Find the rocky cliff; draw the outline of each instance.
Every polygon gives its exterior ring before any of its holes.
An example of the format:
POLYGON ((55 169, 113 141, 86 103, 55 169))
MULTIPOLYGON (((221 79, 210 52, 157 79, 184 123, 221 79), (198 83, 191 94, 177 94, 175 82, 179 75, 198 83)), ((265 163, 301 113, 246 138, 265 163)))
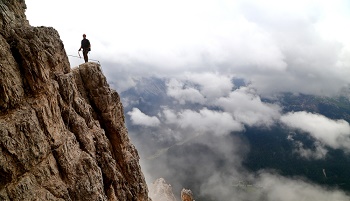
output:
POLYGON ((56 29, 44 27, 32 27, 26 19, 25 12, 26 6, 24 0, 0 0, 0 200, 91 200, 144 201, 148 200, 147 187, 142 173, 140 169, 138 153, 134 146, 130 143, 124 122, 123 109, 118 93, 110 89, 99 65, 95 63, 86 63, 72 70, 65 52, 63 44, 56 29))
MULTIPOLYGON (((150 191, 149 195, 152 199, 154 201, 177 201, 173 192, 172 187, 170 184, 167 184, 164 178, 160 178, 156 180, 150 186, 150 191)), ((181 201, 195 201, 193 197, 193 194, 191 190, 183 188, 181 192, 181 201)))

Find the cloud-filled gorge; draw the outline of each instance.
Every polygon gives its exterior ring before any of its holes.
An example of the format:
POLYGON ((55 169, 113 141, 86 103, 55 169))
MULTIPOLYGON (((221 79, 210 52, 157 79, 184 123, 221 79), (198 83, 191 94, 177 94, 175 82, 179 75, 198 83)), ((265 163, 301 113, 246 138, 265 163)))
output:
MULTIPOLYGON (((182 183, 188 180, 199 181, 196 192, 200 192, 203 197, 207 196, 222 200, 349 200, 348 194, 340 190, 325 187, 315 183, 302 176, 283 176, 277 171, 270 169, 263 169, 257 172, 251 171, 244 167, 243 162, 250 150, 250 143, 245 139, 244 134, 247 128, 256 128, 269 131, 274 126, 283 127, 291 133, 285 136, 285 140, 290 141, 294 147, 291 152, 301 158, 309 160, 323 160, 327 155, 327 147, 343 150, 347 154, 350 137, 350 127, 347 121, 339 119, 330 119, 323 115, 304 111, 292 112, 283 112, 283 107, 275 98, 264 100, 251 85, 235 86, 232 78, 215 73, 205 73, 203 74, 189 74, 181 79, 171 78, 164 81, 166 89, 163 95, 167 97, 167 101, 162 103, 154 102, 154 104, 160 104, 157 111, 152 110, 152 115, 145 114, 140 109, 134 108, 128 113, 132 125, 131 132, 136 131, 141 133, 132 133, 143 157, 141 160, 146 171, 151 170, 148 180, 162 172, 171 181, 175 188, 180 188, 182 183), (301 133, 313 141, 313 148, 304 146, 303 142, 296 139, 295 132, 301 133), (154 142, 152 149, 147 148, 150 137, 154 142), (254 190, 241 190, 246 183, 254 190), (202 81, 210 78, 209 82, 202 81)), ((322 172, 323 167, 319 167, 319 171, 322 172)))

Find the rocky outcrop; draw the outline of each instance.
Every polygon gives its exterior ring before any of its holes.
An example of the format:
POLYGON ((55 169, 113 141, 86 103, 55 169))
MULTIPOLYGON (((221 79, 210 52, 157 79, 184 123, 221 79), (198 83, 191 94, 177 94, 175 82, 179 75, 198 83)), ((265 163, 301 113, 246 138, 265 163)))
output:
MULTIPOLYGON (((150 190, 149 195, 152 199, 154 201, 177 201, 173 193, 172 186, 169 184, 167 184, 164 178, 160 178, 156 180, 155 180, 150 187, 150 190)), ((183 188, 181 192, 181 201, 195 201, 193 197, 192 191, 188 189, 183 188)))
POLYGON ((173 193, 171 185, 167 184, 164 178, 160 178, 156 180, 155 180, 150 187, 150 190, 149 195, 152 199, 154 201, 176 201, 176 199, 173 193))
POLYGON ((184 201, 194 201, 193 194, 191 190, 187 189, 182 189, 181 194, 181 200, 184 201))
POLYGON ((110 89, 99 65, 95 63, 86 63, 72 70, 65 52, 63 44, 56 29, 44 27, 31 27, 25 17, 25 2, 21 0, 0 0, 0 177, 0 200, 109 200, 124 201, 128 200, 143 201, 148 200, 147 187, 139 165, 139 156, 134 146, 130 143, 124 121, 123 108, 118 95, 114 90, 110 89))

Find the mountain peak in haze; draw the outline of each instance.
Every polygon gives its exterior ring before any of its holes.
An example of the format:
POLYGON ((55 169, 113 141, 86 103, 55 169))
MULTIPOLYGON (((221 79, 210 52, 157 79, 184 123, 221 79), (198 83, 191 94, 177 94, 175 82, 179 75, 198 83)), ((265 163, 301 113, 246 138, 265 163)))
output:
MULTIPOLYGON (((169 184, 167 184, 164 178, 158 178, 158 179, 154 181, 152 185, 150 187, 150 197, 151 197, 153 201, 177 201, 177 200, 174 195, 173 192, 172 186, 169 184)), ((181 192, 181 201, 196 201, 193 199, 193 195, 191 190, 183 188, 181 192)))
POLYGON ((164 178, 158 178, 160 179, 155 180, 151 186, 150 187, 150 197, 151 197, 153 201, 176 201, 176 199, 174 195, 172 190, 172 186, 169 184, 167 184, 164 178))
POLYGON ((26 19, 25 12, 26 5, 23 0, 0 1, 0 125, 0 200, 111 200, 122 201, 126 200, 143 201, 149 200, 147 186, 140 168, 138 152, 130 142, 124 120, 123 107, 117 92, 111 89, 102 73, 100 65, 93 63, 85 63, 72 70, 69 63, 63 44, 56 29, 44 27, 31 27, 26 19))

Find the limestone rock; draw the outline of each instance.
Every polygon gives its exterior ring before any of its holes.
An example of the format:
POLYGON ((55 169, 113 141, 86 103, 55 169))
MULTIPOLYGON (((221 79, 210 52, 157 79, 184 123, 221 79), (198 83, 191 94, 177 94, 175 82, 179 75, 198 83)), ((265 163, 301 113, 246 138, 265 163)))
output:
POLYGON ((193 195, 191 190, 187 189, 182 189, 181 193, 181 197, 182 201, 194 201, 193 195))
POLYGON ((147 186, 139 165, 139 157, 136 149, 130 142, 125 125, 122 106, 118 93, 110 88, 101 70, 101 66, 95 63, 84 63, 72 71, 62 42, 56 29, 44 27, 31 27, 27 21, 24 13, 26 6, 24 0, 0 0, 0 200, 88 200, 145 201, 149 200, 147 186))
MULTIPOLYGON (((173 192, 171 185, 166 183, 165 179, 164 178, 160 178, 156 180, 155 180, 151 186, 150 185, 150 190, 149 194, 150 198, 152 198, 153 201, 175 201, 177 200, 174 195, 173 192)), ((183 188, 181 192, 181 201, 195 201, 193 197, 193 194, 191 190, 183 188)))
POLYGON ((173 193, 171 185, 167 184, 164 178, 160 178, 153 182, 152 186, 150 186, 150 191, 149 195, 152 199, 154 201, 176 201, 176 199, 173 193))

